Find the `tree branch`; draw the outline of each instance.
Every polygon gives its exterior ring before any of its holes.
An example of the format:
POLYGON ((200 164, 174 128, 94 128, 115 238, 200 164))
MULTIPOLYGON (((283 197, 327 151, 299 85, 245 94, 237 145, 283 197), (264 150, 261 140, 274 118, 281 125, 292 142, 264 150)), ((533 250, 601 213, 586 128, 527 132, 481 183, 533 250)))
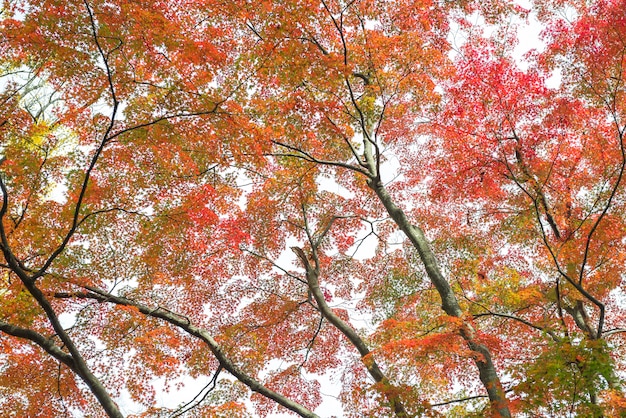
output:
MULTIPOLYGON (((305 269, 307 281, 309 289, 315 300, 320 311, 325 318, 343 334, 358 351, 365 366, 368 372, 376 382, 389 383, 387 378, 379 367, 366 344, 352 327, 333 312, 326 302, 322 291, 319 284, 319 260, 315 248, 312 252, 315 267, 311 266, 307 256, 301 248, 297 247, 291 247, 292 251, 296 254, 301 261, 305 269)), ((388 393, 384 393, 390 403, 395 415, 402 418, 408 418, 409 416, 403 404, 398 395, 388 393)))
POLYGON ((89 292, 58 293, 54 296, 61 298, 72 297, 99 300, 97 301, 112 303, 123 306, 132 306, 138 309, 144 315, 160 319, 180 328, 189 334, 198 338, 207 345, 222 367, 252 390, 270 399, 305 418, 319 418, 316 414, 294 401, 268 388, 250 376, 231 361, 221 347, 209 332, 192 324, 190 320, 158 306, 153 308, 123 297, 116 296, 92 286, 82 286, 89 292))
POLYGON ((4 321, 0 320, 0 330, 7 334, 15 337, 32 341, 43 349, 49 354, 60 362, 64 364, 77 373, 78 373, 73 357, 54 344, 54 341, 32 330, 10 324, 4 321))

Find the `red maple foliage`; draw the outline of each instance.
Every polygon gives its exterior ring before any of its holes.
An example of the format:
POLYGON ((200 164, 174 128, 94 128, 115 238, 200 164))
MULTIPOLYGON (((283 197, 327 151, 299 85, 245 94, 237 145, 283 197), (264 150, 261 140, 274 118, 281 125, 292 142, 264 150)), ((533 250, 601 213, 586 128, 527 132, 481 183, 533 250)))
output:
POLYGON ((142 410, 136 416, 266 416, 278 411, 314 418, 327 390, 321 383, 332 380, 343 410, 330 413, 345 416, 621 416, 626 409, 622 385, 626 366, 625 339, 626 199, 623 176, 626 169, 626 2, 622 0, 582 1, 536 0, 529 11, 506 1, 357 0, 221 1, 19 0, 3 2, 0 11, 0 359, 0 409, 4 416, 125 416, 121 398, 128 397, 142 410), (182 377, 202 378, 210 383, 194 398, 178 407, 159 404, 155 380, 174 390, 182 377), (542 26, 544 48, 516 57, 517 29, 526 18, 542 26))

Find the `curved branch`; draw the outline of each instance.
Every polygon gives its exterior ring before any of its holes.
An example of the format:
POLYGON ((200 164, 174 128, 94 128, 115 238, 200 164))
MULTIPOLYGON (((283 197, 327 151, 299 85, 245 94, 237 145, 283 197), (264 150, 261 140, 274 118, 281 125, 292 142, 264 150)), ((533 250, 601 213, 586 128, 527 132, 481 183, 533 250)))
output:
MULTIPOLYGON (((363 133, 364 154, 365 162, 368 168, 368 177, 373 178, 380 178, 380 150, 375 140, 371 137, 365 116, 358 103, 353 91, 352 86, 348 78, 346 76, 345 81, 350 97, 352 105, 359 115, 358 121, 363 133), (375 155, 372 155, 372 147, 374 147, 375 155)), ((382 113, 380 117, 382 118, 382 113)))
POLYGON ((607 338, 614 335, 622 333, 626 333, 626 328, 614 328, 616 329, 612 329, 605 331, 603 335, 607 338))
MULTIPOLYGON (((578 283, 582 284, 584 269, 587 263, 590 246, 593 235, 610 208, 613 200, 617 192, 623 178, 626 167, 626 151, 624 145, 624 138, 618 126, 618 140, 620 144, 620 152, 622 160, 617 178, 610 195, 600 215, 593 225, 587 237, 583 259, 581 264, 578 283)), ((604 316, 604 311, 602 310, 596 334, 598 338, 601 336, 604 316)))
POLYGON ((521 323, 541 332, 544 332, 549 335, 556 342, 560 341, 560 339, 553 331, 540 326, 533 323, 515 315, 500 313, 493 312, 489 310, 487 312, 473 315, 474 318, 478 318, 488 316, 493 316, 513 320, 521 323))
MULTIPOLYGON (((92 373, 68 334, 64 330, 53 308, 43 293, 35 284, 36 274, 30 277, 21 263, 13 254, 9 246, 5 232, 4 227, 0 227, 1 249, 10 269, 16 274, 44 312, 53 328, 70 353, 68 354, 54 348, 51 342, 35 332, 24 328, 15 327, 3 322, 1 327, 4 332, 23 338, 27 338, 36 343, 58 360, 69 366, 86 384, 110 417, 123 418, 119 409, 97 377, 92 373)), ((3 193, 3 205, 0 211, 0 223, 6 212, 8 200, 6 187, 0 176, 0 188, 3 193)))
POLYGON ((284 274, 289 277, 301 283, 306 284, 306 282, 299 277, 291 273, 279 265, 268 257, 246 248, 242 248, 242 251, 246 252, 256 257, 266 261, 270 263, 274 267, 280 270, 284 274))
MULTIPOLYGON (((388 380, 372 356, 371 352, 364 341, 350 325, 333 312, 326 302, 322 291, 319 284, 319 261, 316 250, 313 248, 312 255, 315 267, 311 266, 309 259, 301 248, 297 247, 291 247, 292 250, 301 261, 305 269, 307 281, 309 289, 315 300, 320 311, 325 318, 343 334, 358 351, 365 366, 368 372, 377 383, 389 384, 388 380)), ((408 418, 409 416, 397 394, 384 393, 390 403, 395 415, 402 418, 408 418)))
POLYGON ((76 373, 77 371, 73 357, 69 354, 65 352, 50 339, 30 329, 12 325, 4 321, 0 320, 0 331, 15 337, 32 341, 39 346, 49 354, 60 362, 64 364, 76 373))
POLYGON ((317 158, 313 156, 309 153, 303 150, 293 146, 274 140, 273 143, 282 147, 286 148, 294 153, 285 153, 287 154, 276 153, 270 154, 273 156, 281 156, 298 158, 306 161, 314 163, 323 165, 339 167, 358 172, 365 175, 369 175, 367 171, 363 168, 340 162, 334 161, 322 160, 317 158))
POLYGON ((343 12, 354 2, 351 2, 342 10, 339 23, 335 18, 332 13, 327 4, 326 1, 322 0, 322 4, 324 8, 328 13, 336 29, 339 34, 343 47, 343 57, 344 65, 348 65, 348 51, 343 29, 343 12))
POLYGON ((186 118, 198 116, 203 116, 217 113, 219 106, 222 102, 219 102, 214 104, 212 109, 202 111, 190 112, 177 113, 169 115, 165 115, 144 123, 139 123, 135 125, 129 126, 113 133, 108 136, 109 141, 118 137, 126 133, 143 128, 149 127, 162 122, 177 118, 186 118))
POLYGON ((105 388, 97 377, 92 372, 76 346, 68 334, 62 326, 59 319, 50 302, 41 290, 36 286, 34 281, 23 273, 16 271, 16 266, 11 266, 32 296, 45 313, 56 334, 66 347, 73 359, 74 367, 73 369, 82 379, 99 402, 109 417, 116 418, 124 418, 119 409, 105 388))
POLYGON ((329 117, 331 116, 325 115, 326 118, 337 131, 343 140, 349 148, 352 155, 357 161, 361 167, 367 168, 367 165, 361 160, 361 156, 355 148, 350 139, 343 134, 336 123, 329 117))
MULTIPOLYGON (((14 255, 9 245, 7 235, 4 224, 4 218, 6 215, 8 208, 8 191, 1 175, 0 176, 0 190, 2 193, 2 206, 0 209, 0 247, 6 260, 10 267, 16 266, 22 274, 21 264, 14 255)), ((0 161, 0 165, 4 162, 5 156, 0 161)))
POLYGON ((204 386, 193 399, 182 406, 168 418, 175 418, 187 413, 201 404, 211 392, 215 389, 219 375, 223 368, 220 364, 207 385, 204 386), (205 394, 199 399, 198 399, 203 392, 205 394))
POLYGON ((300 366, 301 368, 308 359, 309 355, 318 336, 321 331, 323 323, 324 317, 322 314, 313 336, 307 345, 305 354, 304 359, 301 364, 300 366))
POLYGON ((73 297, 87 299, 92 299, 124 306, 131 306, 137 308, 142 314, 163 320, 183 330, 189 334, 198 338, 207 345, 222 367, 253 391, 262 395, 305 418, 319 418, 316 414, 298 403, 268 388, 245 372, 229 359, 223 349, 208 331, 192 324, 188 318, 181 316, 161 307, 152 308, 126 298, 112 295, 107 292, 91 286, 82 286, 89 292, 58 293, 54 296, 61 298, 73 297))

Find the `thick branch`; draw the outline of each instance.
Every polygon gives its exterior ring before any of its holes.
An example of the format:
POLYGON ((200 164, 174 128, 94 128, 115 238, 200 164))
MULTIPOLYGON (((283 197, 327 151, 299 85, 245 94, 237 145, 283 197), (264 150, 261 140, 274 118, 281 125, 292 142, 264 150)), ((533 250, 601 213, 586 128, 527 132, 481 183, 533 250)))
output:
POLYGON ((54 296, 62 298, 72 297, 92 299, 104 302, 108 302, 124 306, 132 306, 138 309, 142 314, 163 320, 178 327, 201 340, 207 345, 222 367, 251 389, 251 390, 264 396, 305 418, 319 418, 316 414, 294 401, 264 386, 264 385, 247 374, 231 361, 221 347, 209 332, 192 324, 188 319, 172 312, 159 307, 155 308, 151 308, 147 306, 129 299, 112 295, 106 292, 91 286, 84 286, 90 292, 72 293, 60 293, 54 296))
POLYGON ((73 359, 71 355, 65 352, 55 344, 53 340, 49 339, 42 335, 32 330, 13 325, 0 320, 0 331, 12 336, 32 341, 43 349, 49 354, 67 366, 72 370, 76 372, 76 367, 73 359))
POLYGON ((123 417, 116 404, 98 378, 93 374, 74 343, 60 323, 59 319, 51 304, 41 290, 37 287, 32 279, 28 277, 24 277, 24 274, 16 271, 14 266, 10 266, 17 273, 26 288, 44 311, 48 319, 54 330, 69 352, 72 357, 74 366, 72 369, 77 373, 89 388, 92 393, 97 399, 109 417, 116 418, 121 418, 123 417))
MULTIPOLYGON (((403 210, 394 203, 391 196, 381 183, 379 178, 370 178, 368 185, 377 195, 391 217, 409 239, 418 252, 429 278, 437 290, 442 300, 442 309, 449 315, 455 317, 463 317, 463 312, 458 301, 448 282, 439 268, 437 260, 422 230, 418 227, 411 224, 403 210)), ((465 323, 461 330, 461 334, 470 349, 480 355, 476 356, 475 362, 479 370, 480 379, 488 393, 494 411, 502 417, 511 417, 506 396, 492 360, 490 350, 475 339, 475 332, 470 323, 465 323)))
MULTIPOLYGON (((374 380, 378 383, 388 384, 388 380, 371 355, 371 352, 365 343, 354 329, 333 312, 326 302, 322 291, 319 284, 319 267, 315 261, 316 266, 312 267, 303 249, 296 247, 291 247, 294 252, 302 262, 306 272, 306 276, 309 289, 315 300, 319 309, 323 316, 343 334, 357 350, 361 356, 363 363, 374 380)), ((397 395, 385 393, 397 417, 409 417, 401 401, 397 395)))

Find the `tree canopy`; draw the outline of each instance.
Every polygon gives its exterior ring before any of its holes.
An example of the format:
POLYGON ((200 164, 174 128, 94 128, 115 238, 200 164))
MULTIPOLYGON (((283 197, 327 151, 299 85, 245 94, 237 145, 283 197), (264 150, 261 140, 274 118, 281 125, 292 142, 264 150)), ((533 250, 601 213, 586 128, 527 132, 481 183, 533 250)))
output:
POLYGON ((120 399, 127 396, 142 409, 132 416, 263 417, 279 411, 305 417, 524 416, 622 416, 626 411, 623 383, 626 370, 626 192, 623 179, 626 166, 626 0, 537 0, 525 7, 502 0, 284 0, 180 0, 172 1, 74 0, 3 0, 0 15, 0 406, 3 416, 127 416, 120 399), (184 375, 208 384, 179 406, 161 406, 158 391, 173 389, 184 375), (529 20, 540 26, 543 45, 520 58, 514 50, 529 20), (320 411, 328 380, 336 390, 341 411, 320 411))

